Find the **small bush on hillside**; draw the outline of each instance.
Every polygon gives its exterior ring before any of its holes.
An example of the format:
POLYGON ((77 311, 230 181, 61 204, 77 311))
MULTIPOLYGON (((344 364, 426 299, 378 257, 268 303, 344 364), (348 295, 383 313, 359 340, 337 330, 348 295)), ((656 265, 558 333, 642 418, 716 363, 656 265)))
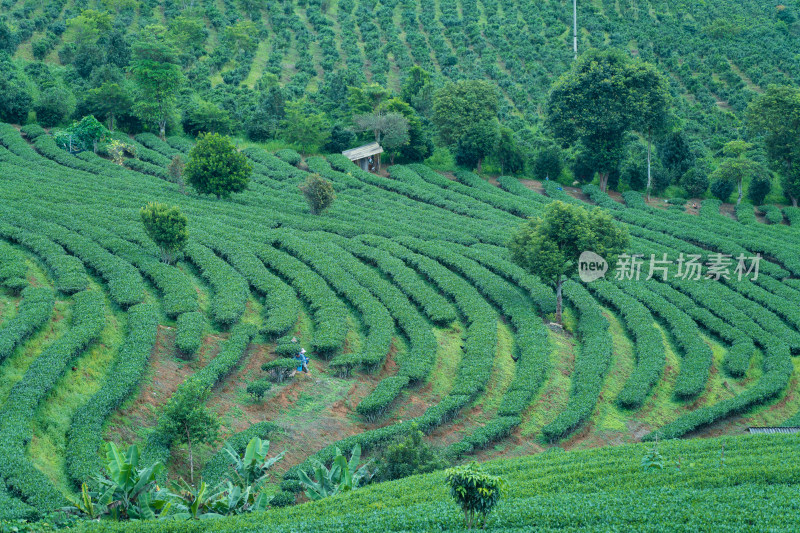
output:
POLYGON ((336 196, 332 184, 328 181, 316 174, 311 174, 299 188, 308 202, 313 215, 318 215, 330 206, 334 201, 336 196))
POLYGON ((722 202, 727 202, 733 192, 735 185, 733 182, 726 180, 715 180, 711 185, 710 192, 711 190, 712 195, 718 199, 722 202))
POLYGON ((423 434, 418 428, 414 427, 405 438, 389 446, 381 456, 377 477, 381 480, 393 480, 413 475, 427 473, 443 468, 448 465, 429 444, 424 441, 423 434))
POLYGON ((771 180, 766 175, 757 175, 759 176, 754 176, 748 188, 748 197, 754 205, 762 205, 772 186, 771 180))
POLYGON ((247 393, 251 395, 255 399, 259 401, 263 400, 264 396, 269 390, 271 387, 271 383, 265 379, 260 379, 256 381, 249 384, 246 389, 247 393))
POLYGON ((445 473, 445 479, 450 489, 450 493, 464 513, 467 529, 477 526, 480 519, 480 526, 484 529, 489 515, 497 505, 502 494, 505 490, 505 483, 500 477, 491 475, 481 470, 477 463, 472 462, 468 464, 449 469, 445 473))
POLYGON ((705 172, 697 168, 691 168, 681 177, 680 184, 691 198, 703 196, 708 189, 709 185, 709 181, 705 172))

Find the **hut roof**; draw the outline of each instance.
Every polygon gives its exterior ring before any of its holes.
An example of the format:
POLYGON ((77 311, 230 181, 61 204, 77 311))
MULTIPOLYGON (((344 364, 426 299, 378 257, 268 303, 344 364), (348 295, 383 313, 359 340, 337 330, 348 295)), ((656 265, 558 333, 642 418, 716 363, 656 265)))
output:
POLYGON ((793 434, 800 433, 800 427, 749 427, 748 430, 750 434, 793 434))
POLYGON ((352 161, 356 161, 364 158, 383 153, 383 148, 376 142, 348 150, 342 152, 343 155, 347 157, 352 161))

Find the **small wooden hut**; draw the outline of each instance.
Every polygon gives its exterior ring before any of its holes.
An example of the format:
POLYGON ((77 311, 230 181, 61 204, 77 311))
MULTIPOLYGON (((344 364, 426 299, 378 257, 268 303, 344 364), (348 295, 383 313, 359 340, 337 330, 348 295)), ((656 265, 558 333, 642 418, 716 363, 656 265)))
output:
POLYGON ((748 430, 749 434, 795 434, 800 433, 800 427, 749 427, 748 430))
POLYGON ((342 152, 342 154, 358 165, 362 170, 366 171, 375 172, 380 171, 380 155, 384 150, 377 142, 373 143, 348 150, 342 152))

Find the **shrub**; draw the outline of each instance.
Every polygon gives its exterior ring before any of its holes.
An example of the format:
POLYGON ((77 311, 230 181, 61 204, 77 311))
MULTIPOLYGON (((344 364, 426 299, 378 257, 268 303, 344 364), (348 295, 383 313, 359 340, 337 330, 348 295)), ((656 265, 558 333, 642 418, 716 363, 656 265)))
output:
POLYGON ((336 197, 333 186, 330 182, 321 177, 317 173, 309 176, 303 184, 298 186, 308 202, 312 215, 318 215, 326 209, 332 204, 336 197))
POLYGON ((155 243, 161 251, 163 261, 168 264, 173 263, 177 253, 184 248, 188 239, 188 234, 186 227, 188 221, 177 206, 169 207, 167 205, 155 202, 151 202, 141 209, 140 216, 146 233, 155 243))
POLYGON ((270 501, 270 505, 273 507, 284 507, 294 505, 296 501, 296 496, 293 492, 281 491, 274 495, 270 501))
POLYGON ((478 524, 477 520, 482 519, 481 526, 485 528, 487 518, 497 505, 502 494, 505 490, 505 484, 500 477, 488 474, 481 470, 476 462, 472 462, 468 464, 449 469, 445 473, 445 480, 450 489, 450 493, 464 514, 466 526, 469 529, 478 524))
POLYGON ((393 480, 417 474, 428 473, 445 467, 446 463, 424 439, 424 435, 415 424, 404 438, 390 445, 381 456, 377 477, 382 480, 393 480))
POLYGON ((692 167, 681 177, 680 184, 690 197, 700 197, 704 195, 709 186, 709 181, 707 175, 700 168, 692 167))
POLYGON ((185 180, 201 194, 213 194, 218 198, 227 197, 232 193, 244 191, 248 185, 252 168, 245 155, 239 152, 228 137, 215 133, 200 134, 197 144, 189 151, 189 160, 184 170, 185 180))
POLYGON ((711 185, 711 194, 722 202, 727 202, 729 199, 735 188, 735 184, 731 181, 727 180, 715 180, 711 185))
POLYGON ((754 205, 761 205, 764 201, 764 200, 771 190, 772 186, 772 181, 768 176, 762 175, 755 175, 752 179, 748 187, 748 197, 754 205))
POLYGON ((271 383, 265 379, 261 379, 249 384, 246 389, 247 393, 254 397, 257 401, 261 401, 266 393, 271 387, 271 383))

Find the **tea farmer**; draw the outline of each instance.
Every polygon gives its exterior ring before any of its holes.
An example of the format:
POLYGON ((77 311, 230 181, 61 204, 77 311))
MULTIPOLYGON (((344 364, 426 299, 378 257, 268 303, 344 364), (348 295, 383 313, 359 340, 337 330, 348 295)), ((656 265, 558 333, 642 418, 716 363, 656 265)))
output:
POLYGON ((295 357, 298 361, 297 373, 301 371, 305 373, 310 374, 309 367, 308 369, 309 358, 305 355, 306 351, 302 347, 300 351, 295 357))

